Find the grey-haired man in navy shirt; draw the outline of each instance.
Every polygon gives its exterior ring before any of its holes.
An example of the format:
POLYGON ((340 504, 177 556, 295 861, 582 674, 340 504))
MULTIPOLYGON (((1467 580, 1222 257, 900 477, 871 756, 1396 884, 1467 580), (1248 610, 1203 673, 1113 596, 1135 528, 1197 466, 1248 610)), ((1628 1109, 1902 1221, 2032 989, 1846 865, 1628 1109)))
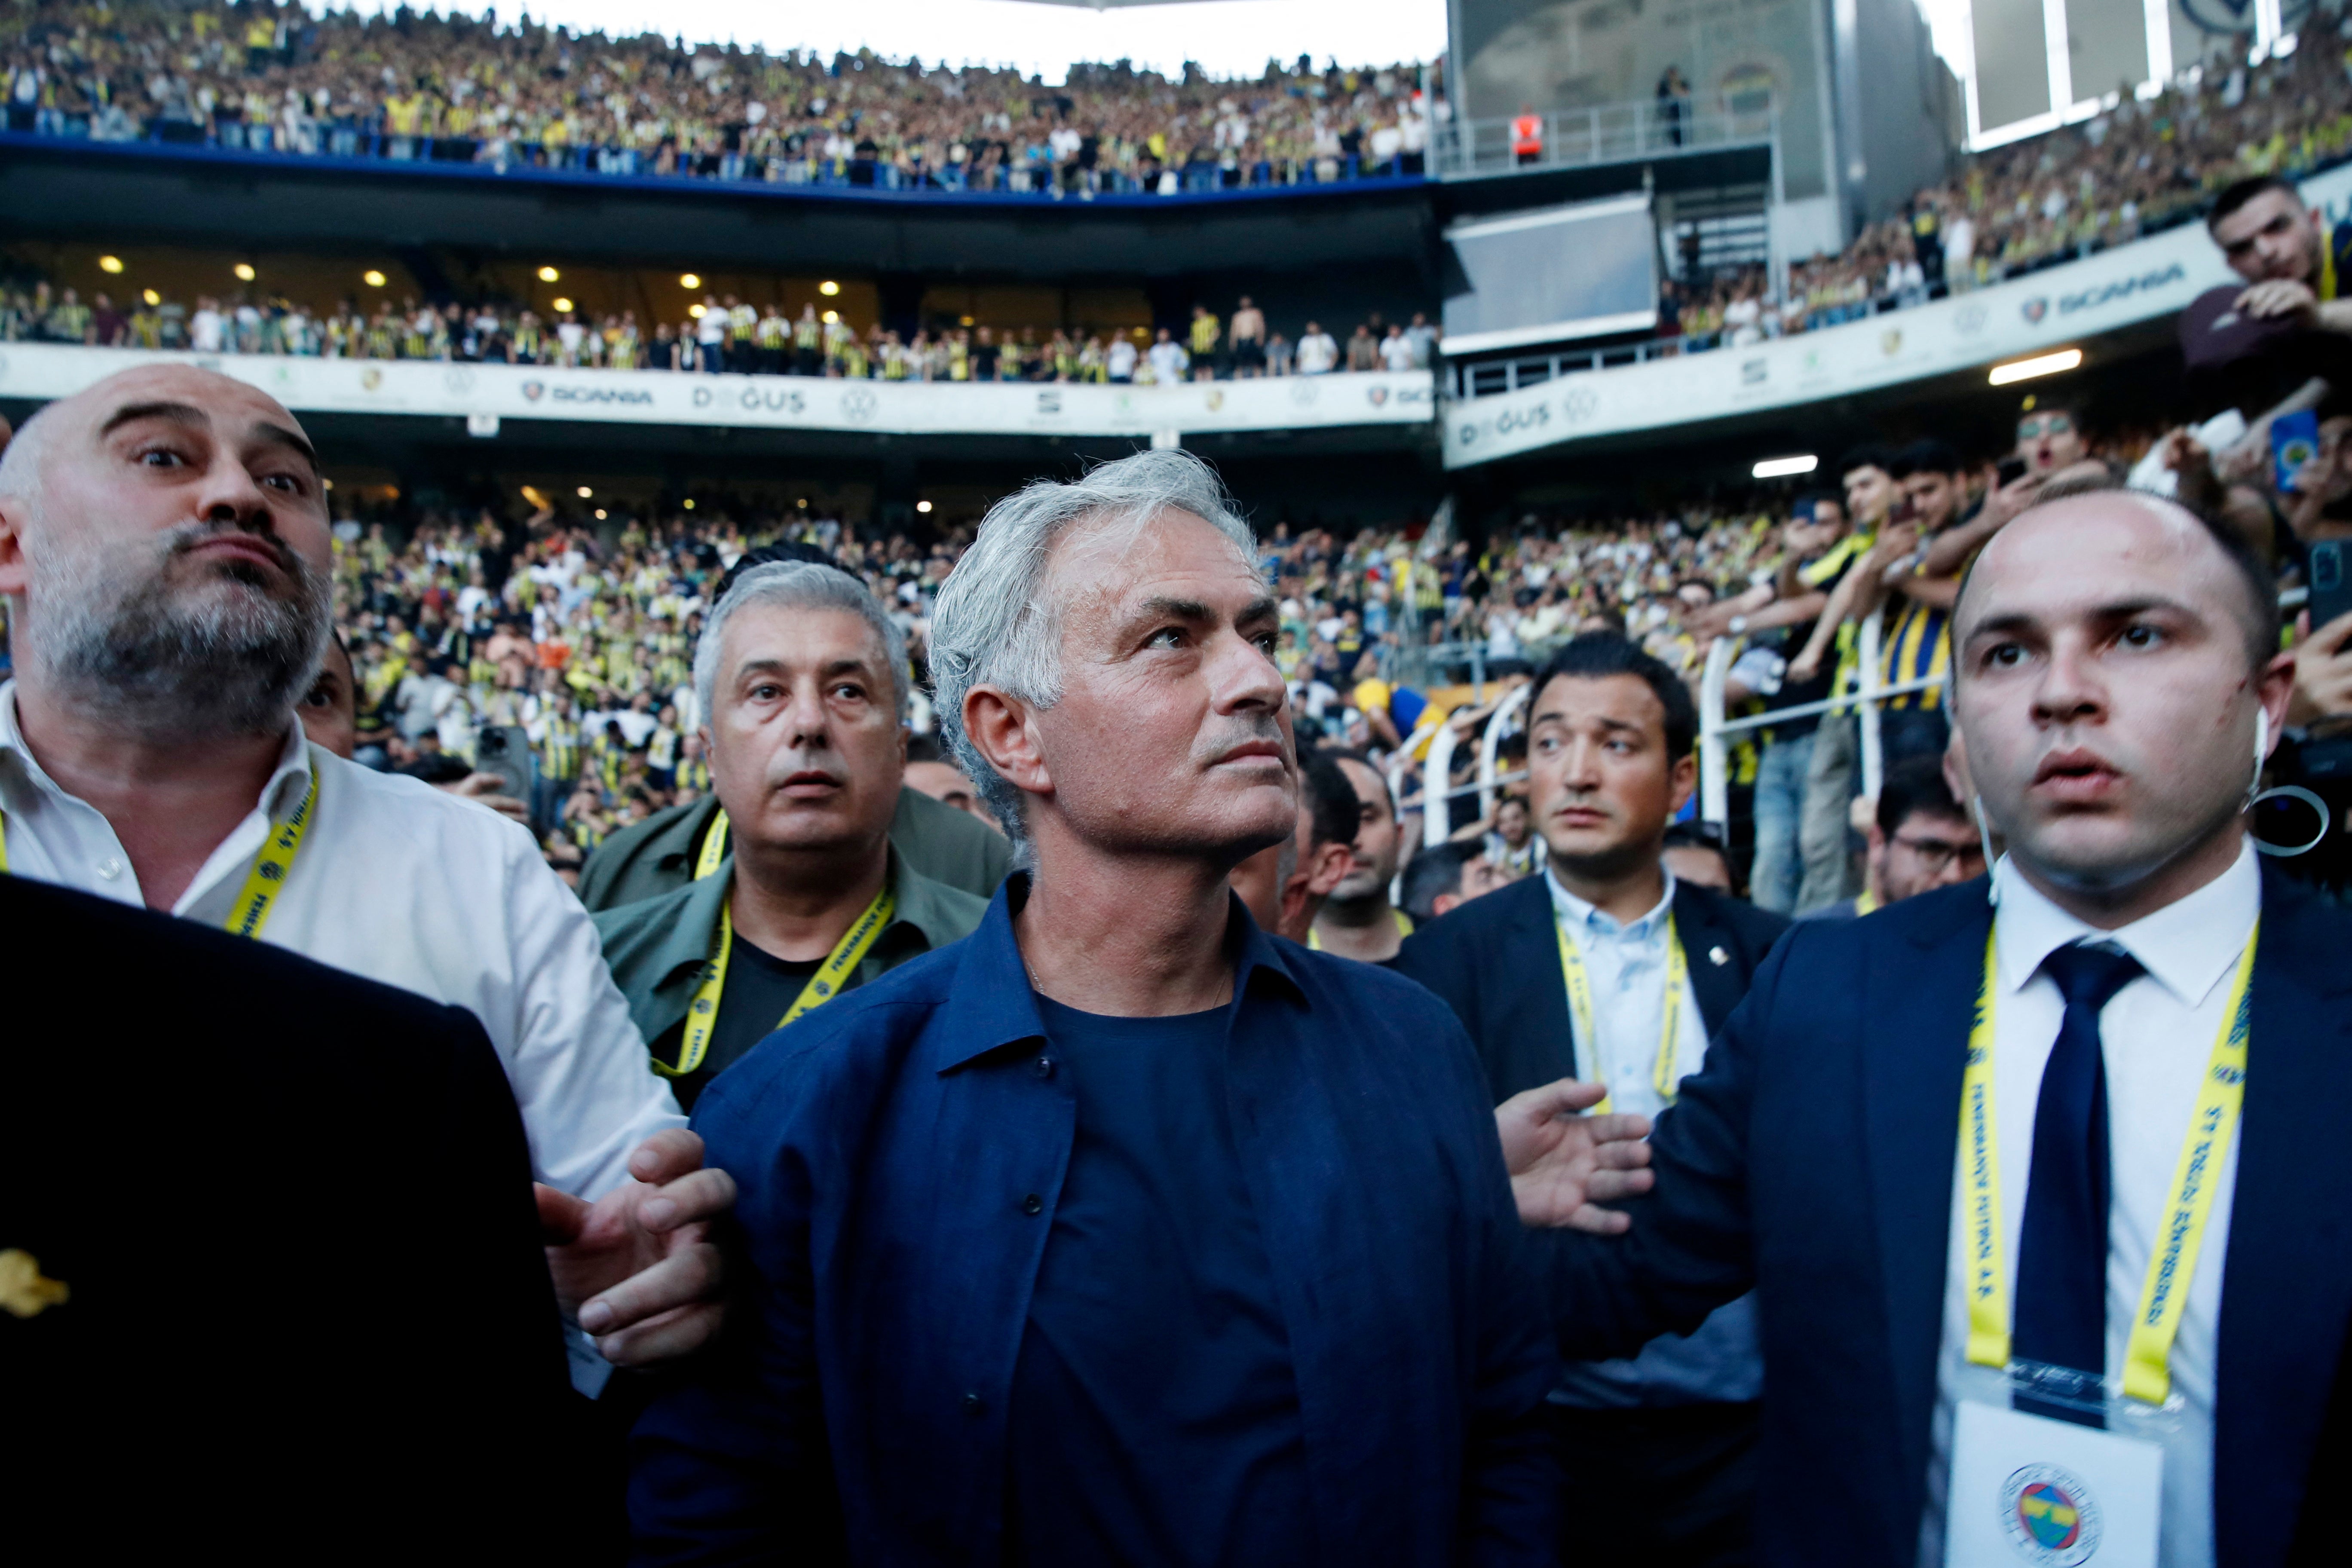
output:
POLYGON ((1025 854, 974 936, 912 962, 773 1035, 705 1092, 695 1122, 740 1186, 751 1295, 735 1342, 639 1425, 632 1500, 640 1562, 738 1562, 791 1552, 864 1563, 1403 1564, 1550 1563, 1556 1485, 1540 1413, 1558 1370, 1475 1055, 1445 1005, 1410 982, 1266 935, 1226 885, 1234 865, 1294 831, 1299 778, 1283 679, 1272 658, 1279 614, 1254 567, 1252 540, 1203 463, 1179 451, 1146 451, 1072 483, 1034 485, 993 510, 937 603, 930 662, 949 742, 1025 854))

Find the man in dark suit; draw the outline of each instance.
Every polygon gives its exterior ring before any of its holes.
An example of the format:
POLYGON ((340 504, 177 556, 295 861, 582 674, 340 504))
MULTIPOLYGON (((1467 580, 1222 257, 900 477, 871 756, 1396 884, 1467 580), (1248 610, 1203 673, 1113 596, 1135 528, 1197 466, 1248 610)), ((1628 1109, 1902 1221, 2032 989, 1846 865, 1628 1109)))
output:
POLYGON ((2231 534, 2165 500, 2107 490, 2042 503, 2011 522, 1980 555, 1954 610, 1956 711, 1983 810, 2010 851, 1990 880, 1927 893, 1863 921, 1805 923, 1787 935, 1648 1146, 1655 1188, 1629 1203, 1630 1229, 1606 1241, 1582 1164, 1615 1129, 1562 1114, 1568 1090, 1536 1090, 1500 1113, 1525 1218, 1553 1226, 1554 1303, 1571 1354, 1622 1351, 1753 1289, 1769 1365, 1756 1560, 1783 1565, 2026 1562, 2116 1561, 2248 1568, 2344 1556, 2341 1516, 2298 1521, 2327 1423, 2352 1311, 2352 1153, 2342 1110, 2352 1099, 2352 919, 2261 871, 2245 830, 2245 803, 2293 686, 2269 575, 2231 534))
POLYGON ((8 931, 15 1018, 0 1050, 0 1455, 16 1560, 161 1559, 208 1541, 255 1562, 416 1561, 465 1549, 571 1562, 588 1517, 563 1477, 579 1469, 563 1423, 570 1385, 520 1118, 498 1058, 471 1016, 224 932, 16 878, 0 876, 0 929, 8 931))
MULTIPOLYGON (((1675 672, 1621 636, 1597 633, 1572 640, 1536 677, 1528 726, 1530 809, 1547 848, 1546 868, 1439 919, 1406 941, 1396 967, 1447 1000, 1476 1045, 1496 1101, 1569 1078, 1604 1082, 1612 1112, 1653 1116, 1672 1102, 1680 1079, 1696 1070, 1785 921, 1675 876, 1661 862, 1666 827, 1696 785, 1696 709, 1675 672)), ((1746 1562, 1762 1375, 1751 1300, 1727 1304, 1688 1335, 1660 1339, 1627 1359, 1572 1365, 1548 1410, 1570 1499, 1609 1499, 1607 1507, 1564 1510, 1564 1556, 1612 1555, 1659 1565, 1736 1564, 1746 1562)))

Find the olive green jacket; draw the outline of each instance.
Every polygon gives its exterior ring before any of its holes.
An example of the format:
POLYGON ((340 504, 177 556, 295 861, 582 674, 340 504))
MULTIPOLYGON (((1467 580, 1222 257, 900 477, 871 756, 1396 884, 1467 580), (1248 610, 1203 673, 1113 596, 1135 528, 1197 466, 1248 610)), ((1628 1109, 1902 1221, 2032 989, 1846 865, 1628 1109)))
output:
MULTIPOLYGON (((704 966, 715 952, 719 917, 733 877, 731 854, 710 877, 686 884, 664 895, 593 914, 608 966, 656 1061, 677 1062, 680 1033, 704 966)), ((888 883, 896 899, 892 921, 877 938, 843 990, 855 989, 915 957, 961 939, 978 927, 988 908, 986 901, 961 889, 945 886, 911 869, 894 848, 889 857, 888 883)))
MULTIPOLYGON (((698 848, 719 808, 714 795, 661 812, 607 838, 589 857, 583 869, 578 894, 590 911, 604 910, 667 894, 691 882, 698 848)), ((894 847, 920 876, 987 900, 1012 867, 1012 847, 1003 836, 978 818, 903 785, 888 835, 894 847)))

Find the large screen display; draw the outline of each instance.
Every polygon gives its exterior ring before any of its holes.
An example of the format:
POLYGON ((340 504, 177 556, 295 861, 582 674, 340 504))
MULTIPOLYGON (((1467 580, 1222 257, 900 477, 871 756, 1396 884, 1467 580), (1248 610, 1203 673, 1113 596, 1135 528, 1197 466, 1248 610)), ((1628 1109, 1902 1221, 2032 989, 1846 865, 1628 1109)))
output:
POLYGON ((1460 355, 1646 329, 1656 324, 1658 245, 1649 196, 1643 195, 1526 211, 1457 224, 1444 233, 1452 257, 1443 312, 1446 353, 1460 355))

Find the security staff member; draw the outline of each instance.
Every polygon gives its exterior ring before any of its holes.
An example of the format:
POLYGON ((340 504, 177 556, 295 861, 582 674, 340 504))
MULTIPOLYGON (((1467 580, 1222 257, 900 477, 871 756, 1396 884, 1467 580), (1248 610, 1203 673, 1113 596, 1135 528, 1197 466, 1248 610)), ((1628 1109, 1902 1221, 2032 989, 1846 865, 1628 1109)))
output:
MULTIPOLYGON (((2341 1127, 2352 1078, 2347 1026, 2352 919, 2259 868, 2244 806, 2291 696, 2294 658, 2280 653, 2273 578, 2236 538, 2168 500, 2110 490, 2032 506, 1987 545, 1955 606, 1956 718, 1989 824, 2009 847, 1991 879, 1926 893, 1862 921, 1807 922, 1790 931, 1647 1146, 1655 1190, 1630 1203, 1622 1237, 1549 1233, 1565 1349, 1617 1351, 1754 1289, 1770 1367, 1759 1490, 1757 1562, 1768 1565, 2106 1560, 2258 1568, 2288 1563, 2352 1318, 2352 1147, 2341 1127), (1819 1506, 1822 1477, 1837 1477, 1838 1507, 1819 1506)), ((1551 1115, 1541 1092, 1500 1117, 1528 1219, 1591 1225, 1570 1160, 1596 1131, 1590 1119, 1551 1115)), ((2301 1560, 2342 1562, 2341 1534, 2301 1560)))
MULTIPOLYGON (((1666 826, 1695 789, 1696 714, 1686 687, 1662 663, 1616 634, 1591 634, 1568 643, 1537 676, 1528 727, 1530 803, 1548 851, 1544 871, 1467 903, 1410 937, 1395 967, 1447 1000, 1476 1045, 1496 1101, 1566 1077, 1605 1082, 1612 1111, 1657 1115, 1706 1058, 1708 1036, 1726 1022, 1785 921, 1678 878, 1661 863, 1666 826)), ((1674 1565, 1746 1563, 1762 1379, 1752 1300, 1726 1305, 1686 1336, 1657 1341, 1629 1359, 1571 1364, 1549 1405, 1569 1504, 1563 1513, 1562 1559, 1674 1565)))
POLYGON ((781 562, 745 572, 721 598, 704 629, 695 665, 698 701, 717 793, 730 819, 727 855, 713 873, 662 897, 597 915, 607 960, 661 1072, 689 1108, 704 1085, 768 1034, 836 994, 976 928, 987 907, 979 898, 921 877, 892 851, 887 832, 904 773, 907 685, 904 643, 881 605, 856 580, 829 566, 781 562))

